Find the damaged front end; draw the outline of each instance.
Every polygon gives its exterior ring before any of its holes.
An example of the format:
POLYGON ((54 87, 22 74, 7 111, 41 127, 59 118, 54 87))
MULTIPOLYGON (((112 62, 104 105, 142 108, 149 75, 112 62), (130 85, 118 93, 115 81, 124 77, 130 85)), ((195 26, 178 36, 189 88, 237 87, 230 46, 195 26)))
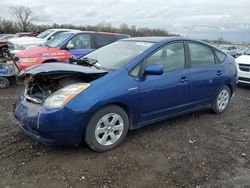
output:
POLYGON ((30 69, 26 69, 26 71, 21 72, 20 77, 25 77, 25 93, 24 93, 26 100, 34 103, 41 104, 51 95, 57 91, 70 85, 78 84, 89 85, 89 83, 105 75, 107 72, 97 69, 93 67, 87 67, 76 65, 65 64, 59 63, 49 63, 51 64, 46 64, 35 67, 30 69))
POLYGON ((59 63, 50 63, 29 68, 20 73, 20 77, 25 78, 25 90, 17 101, 14 111, 15 118, 21 123, 19 125, 24 132, 36 140, 47 144, 58 145, 79 145, 81 142, 82 134, 83 130, 89 116, 86 112, 77 112, 67 108, 65 104, 71 100, 79 93, 91 86, 91 82, 104 76, 107 72, 97 69, 94 67, 89 67, 59 63))

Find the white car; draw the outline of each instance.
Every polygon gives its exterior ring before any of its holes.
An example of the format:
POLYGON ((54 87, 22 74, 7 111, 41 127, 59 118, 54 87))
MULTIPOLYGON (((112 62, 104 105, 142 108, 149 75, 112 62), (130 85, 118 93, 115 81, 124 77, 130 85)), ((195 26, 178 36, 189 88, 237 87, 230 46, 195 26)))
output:
POLYGON ((237 65, 238 75, 238 83, 249 84, 250 86, 250 50, 248 50, 244 53, 245 54, 235 59, 237 65))
MULTIPOLYGON (((8 45, 9 49, 12 54, 15 54, 23 50, 24 50, 29 47, 38 46, 44 43, 48 40, 52 38, 60 33, 70 31, 75 31, 77 30, 69 29, 50 29, 43 32, 37 36, 35 37, 26 37, 14 38, 9 40, 8 45)), ((77 31, 79 31, 78 29, 77 31)))

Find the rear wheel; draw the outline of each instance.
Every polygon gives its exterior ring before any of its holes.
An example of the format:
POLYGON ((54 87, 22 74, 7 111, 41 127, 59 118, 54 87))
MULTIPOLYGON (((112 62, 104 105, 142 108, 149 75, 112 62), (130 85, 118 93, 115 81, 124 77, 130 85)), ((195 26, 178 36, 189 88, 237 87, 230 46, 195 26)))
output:
POLYGON ((223 86, 222 88, 217 95, 216 99, 213 106, 213 111, 216 113, 223 113, 226 109, 230 101, 231 97, 231 92, 229 88, 227 86, 223 86))
POLYGON ((0 77, 0 89, 4 89, 9 87, 10 83, 10 82, 7 78, 3 77, 0 77))
POLYGON ((89 122, 85 132, 85 141, 88 145, 91 148, 96 151, 101 152, 111 150, 120 145, 124 140, 127 134, 129 125, 129 119, 127 114, 123 109, 118 106, 114 105, 110 105, 110 106, 105 107, 96 112, 89 122))

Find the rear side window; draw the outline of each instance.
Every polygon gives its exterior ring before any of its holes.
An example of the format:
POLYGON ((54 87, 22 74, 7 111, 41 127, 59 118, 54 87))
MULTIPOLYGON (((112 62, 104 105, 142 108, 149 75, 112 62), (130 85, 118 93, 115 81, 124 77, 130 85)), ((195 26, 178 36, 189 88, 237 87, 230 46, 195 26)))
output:
POLYGON ((211 49, 211 48, 208 47, 204 45, 196 43, 189 43, 190 54, 191 64, 192 67, 204 66, 212 64, 215 64, 215 58, 213 53, 211 49))
POLYGON ((225 60, 226 56, 225 54, 217 50, 215 50, 215 53, 219 61, 219 63, 221 63, 225 60))
POLYGON ((115 40, 114 35, 106 34, 95 34, 93 35, 95 48, 100 48, 111 43, 115 42, 115 40))

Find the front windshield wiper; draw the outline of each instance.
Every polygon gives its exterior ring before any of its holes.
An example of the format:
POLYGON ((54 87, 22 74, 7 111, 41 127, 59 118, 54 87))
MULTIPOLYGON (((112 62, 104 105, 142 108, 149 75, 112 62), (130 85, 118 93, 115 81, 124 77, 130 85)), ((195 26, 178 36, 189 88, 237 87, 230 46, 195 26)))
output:
POLYGON ((69 60, 70 64, 75 64, 76 62, 76 64, 90 67, 94 66, 96 68, 100 70, 102 70, 101 68, 96 65, 96 63, 99 61, 95 59, 92 59, 85 57, 83 58, 76 58, 78 59, 74 58, 70 58, 69 60))

